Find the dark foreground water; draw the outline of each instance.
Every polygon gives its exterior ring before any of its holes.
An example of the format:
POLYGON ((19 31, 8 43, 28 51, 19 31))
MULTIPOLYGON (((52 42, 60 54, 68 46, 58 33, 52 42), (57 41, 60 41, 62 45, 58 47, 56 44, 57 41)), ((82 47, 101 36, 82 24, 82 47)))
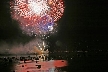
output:
MULTIPOLYGON (((54 53, 49 55, 48 59, 49 63, 47 61, 46 65, 45 63, 42 63, 44 67, 44 69, 47 69, 45 70, 43 70, 41 66, 39 70, 38 68, 38 71, 34 70, 35 68, 32 67, 31 70, 32 68, 31 72, 104 72, 108 72, 108 52, 91 52, 87 53, 83 52, 81 53, 57 53, 59 54, 55 53, 57 54, 54 53), (57 60, 56 65, 51 65, 52 61, 54 64, 55 60, 56 62, 57 60), (67 67, 67 63, 61 63, 62 61, 66 61, 68 62, 68 66, 67 67), (48 68, 51 70, 47 70, 48 68)), ((0 64, 0 72, 19 72, 18 71, 18 68, 17 71, 15 71, 15 66, 19 64, 16 62, 12 62, 11 60, 9 61, 5 61, 7 60, 3 61, 1 59, 0 64)), ((31 67, 34 63, 36 66, 36 62, 35 62, 31 64, 31 67)), ((30 72, 31 71, 24 71, 26 72, 30 72)), ((19 69, 20 71, 21 69, 21 68, 19 69)), ((2 55, 1 57, 3 57, 2 55)), ((37 65, 39 65, 38 63, 37 65)), ((23 70, 22 72, 24 72, 23 70)), ((26 64, 27 66, 27 63, 26 64)), ((20 65, 19 66, 20 68, 20 65)))

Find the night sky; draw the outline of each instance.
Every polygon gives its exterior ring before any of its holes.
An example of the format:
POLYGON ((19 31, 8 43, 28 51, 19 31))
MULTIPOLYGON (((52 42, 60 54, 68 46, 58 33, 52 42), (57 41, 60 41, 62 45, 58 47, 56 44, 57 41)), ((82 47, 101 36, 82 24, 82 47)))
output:
MULTIPOLYGON (((108 26, 107 17, 108 13, 107 12, 108 8, 107 7, 107 3, 103 0, 100 1, 100 0, 65 0, 65 11, 63 16, 62 17, 58 22, 58 33, 57 33, 54 35, 50 36, 50 38, 48 40, 50 43, 51 48, 49 49, 56 49, 60 48, 61 49, 65 49, 67 46, 67 49, 72 50, 89 50, 98 49, 107 50, 108 46, 107 37, 108 39, 108 26)), ((4 43, 5 42, 11 44, 15 43, 13 42, 24 43, 28 42, 33 39, 34 39, 34 37, 30 37, 22 33, 21 29, 19 27, 17 22, 12 20, 10 16, 9 4, 9 0, 2 0, 0 3, 0 45, 4 43)))

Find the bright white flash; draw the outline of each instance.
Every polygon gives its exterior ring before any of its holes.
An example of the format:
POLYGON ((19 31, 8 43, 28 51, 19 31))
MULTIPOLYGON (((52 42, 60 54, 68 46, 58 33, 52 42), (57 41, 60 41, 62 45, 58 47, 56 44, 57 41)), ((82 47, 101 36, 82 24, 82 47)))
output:
POLYGON ((48 26, 49 31, 52 31, 53 30, 53 26, 48 26))
POLYGON ((46 15, 46 10, 47 12, 49 8, 50 8, 45 0, 28 0, 28 4, 32 12, 36 14, 41 16, 46 15))

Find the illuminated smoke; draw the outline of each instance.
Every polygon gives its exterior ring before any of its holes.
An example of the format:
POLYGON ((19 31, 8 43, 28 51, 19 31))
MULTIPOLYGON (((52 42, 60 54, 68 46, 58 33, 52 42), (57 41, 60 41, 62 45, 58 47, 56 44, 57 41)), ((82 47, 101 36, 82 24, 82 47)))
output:
MULTIPOLYGON (((0 47, 0 53, 2 53, 2 54, 30 54, 30 53, 39 53, 40 50, 41 50, 41 47, 42 49, 47 49, 48 48, 48 44, 46 42, 40 39, 35 39, 31 41, 24 45, 22 44, 15 43, 11 45, 6 43, 2 43, 0 46, 2 46, 0 47), (43 44, 43 42, 45 43, 43 44), (34 47, 36 47, 36 49, 34 47), (36 50, 37 50, 37 51, 36 50)), ((41 52, 40 53, 41 53, 41 52)))

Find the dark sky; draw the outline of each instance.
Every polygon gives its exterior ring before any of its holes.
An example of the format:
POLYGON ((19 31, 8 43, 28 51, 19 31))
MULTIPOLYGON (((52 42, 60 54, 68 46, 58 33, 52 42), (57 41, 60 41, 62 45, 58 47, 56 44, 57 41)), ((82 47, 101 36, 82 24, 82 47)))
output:
POLYGON ((74 44, 75 46, 74 42, 81 43, 82 43, 82 48, 83 48, 85 44, 85 46, 89 45, 91 49, 92 48, 99 48, 103 49, 105 46, 107 49, 107 42, 108 44, 107 40, 108 34, 107 35, 108 31, 107 16, 108 15, 107 10, 108 10, 106 2, 103 0, 99 1, 101 0, 95 1, 97 0, 88 0, 90 1, 86 0, 66 0, 66 10, 63 18, 60 25, 61 25, 60 33, 59 34, 59 38, 60 36, 63 40, 65 42, 71 46, 72 48, 74 44), (86 40, 89 43, 85 43, 86 40), (96 42, 97 41, 99 42, 96 42))
MULTIPOLYGON (((52 35, 49 39, 48 41, 51 43, 52 48, 54 47, 57 41, 63 45, 60 47, 64 47, 67 46, 68 49, 107 49, 108 41, 107 43, 108 33, 108 29, 107 14, 108 16, 107 10, 108 10, 107 6, 107 2, 104 0, 70 0, 65 0, 65 11, 63 16, 58 22, 59 26, 57 35, 52 35)), ((0 42, 5 41, 9 43, 16 42, 23 42, 23 43, 28 41, 32 39, 32 38, 21 33, 21 31, 19 27, 18 26, 17 22, 13 21, 12 20, 10 16, 9 9, 9 7, 8 0, 2 0, 0 3, 0 42)))

